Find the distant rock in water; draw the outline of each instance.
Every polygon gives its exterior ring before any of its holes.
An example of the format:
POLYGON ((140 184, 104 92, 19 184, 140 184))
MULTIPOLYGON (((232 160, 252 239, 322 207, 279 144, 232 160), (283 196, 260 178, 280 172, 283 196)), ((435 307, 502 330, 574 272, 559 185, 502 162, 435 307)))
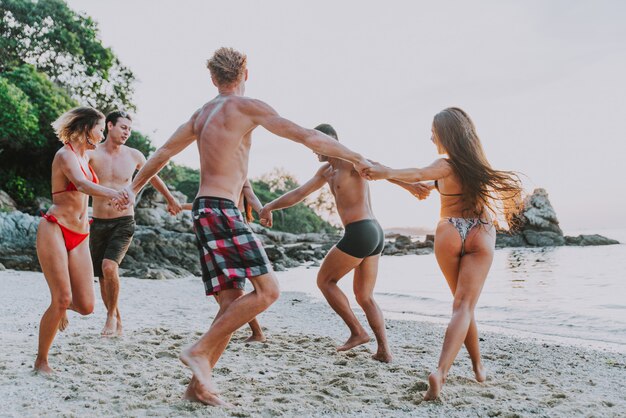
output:
MULTIPOLYGON (((137 206, 135 216, 137 223, 134 239, 120 267, 122 275, 150 279, 166 279, 191 275, 200 275, 199 255, 193 230, 193 221, 189 211, 184 211, 174 217, 167 213, 165 202, 161 195, 147 188, 137 206)), ((538 189, 526 199, 523 214, 523 226, 516 234, 498 233, 496 246, 501 247, 577 246, 617 244, 620 242, 598 235, 580 235, 576 237, 563 236, 557 217, 545 190, 538 189)), ((277 271, 302 265, 317 266, 326 254, 341 238, 341 234, 312 233, 304 234, 294 234, 268 229, 254 223, 250 226, 265 246, 268 257, 277 271)), ((0 193, 0 271, 4 268, 23 270, 40 270, 35 247, 36 233, 40 217, 13 210, 12 200, 0 193)), ((428 235, 422 240, 396 233, 388 235, 383 255, 429 254, 434 250, 434 235, 428 235)), ((176 194, 181 202, 185 200, 184 196, 176 194)))
POLYGON ((608 245, 619 244, 618 241, 604 237, 600 235, 580 235, 577 237, 572 237, 564 236, 559 224, 556 213, 549 200, 548 195, 545 189, 537 188, 531 195, 527 196, 524 202, 524 209, 521 216, 523 225, 520 230, 513 234, 499 232, 497 236, 496 247, 542 247, 571 245, 575 246, 598 245, 608 245))

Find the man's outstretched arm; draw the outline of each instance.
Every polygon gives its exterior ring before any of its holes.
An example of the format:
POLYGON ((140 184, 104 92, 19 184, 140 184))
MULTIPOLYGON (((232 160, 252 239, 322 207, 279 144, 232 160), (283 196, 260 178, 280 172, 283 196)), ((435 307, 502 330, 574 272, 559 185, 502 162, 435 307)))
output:
POLYGON ((317 172, 314 177, 302 185, 295 189, 290 191, 268 203, 264 206, 260 213, 260 218, 261 224, 268 227, 272 227, 272 211, 287 208, 295 205, 303 200, 309 195, 315 191, 318 190, 326 184, 326 174, 330 169, 330 165, 325 163, 317 172))
POLYGON ((365 168, 372 166, 362 155, 351 150, 340 143, 336 140, 314 129, 306 129, 282 117, 272 108, 262 101, 251 99, 248 105, 248 113, 256 124, 262 126, 269 131, 277 135, 302 144, 317 153, 325 156, 338 158, 351 162, 359 172, 365 168))
POLYGON ((138 172, 130 186, 130 191, 135 195, 143 188, 150 179, 154 176, 168 163, 171 158, 179 153, 196 139, 193 129, 193 123, 198 112, 196 112, 190 120, 181 125, 167 141, 164 145, 159 148, 147 161, 145 165, 138 172))
MULTIPOLYGON (((157 191, 163 195, 167 202, 167 210, 171 215, 175 215, 183 209, 177 199, 173 196, 167 186, 161 178, 157 174, 150 179, 150 183, 157 191)), ((137 151, 137 170, 141 170, 141 169, 146 163, 146 159, 141 152, 137 151)))

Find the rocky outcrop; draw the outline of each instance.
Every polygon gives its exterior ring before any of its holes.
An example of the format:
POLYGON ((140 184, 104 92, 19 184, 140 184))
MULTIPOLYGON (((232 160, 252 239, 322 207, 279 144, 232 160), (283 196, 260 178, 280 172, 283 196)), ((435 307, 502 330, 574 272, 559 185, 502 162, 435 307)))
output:
POLYGON ((28 214, 17 211, 10 212, 0 212, 0 262, 7 268, 21 270, 40 270, 35 247, 37 228, 40 218, 32 216, 28 214))
POLYGON ((497 236, 496 246, 501 248, 504 247, 544 247, 570 245, 578 246, 591 245, 608 245, 617 244, 620 242, 598 235, 580 235, 577 237, 569 237, 564 235, 559 225, 556 213, 549 200, 548 194, 545 189, 538 188, 524 200, 524 209, 521 216, 522 225, 520 229, 513 234, 499 232, 497 236))
MULTIPOLYGON (((187 210, 174 217, 167 213, 165 203, 160 194, 155 193, 148 189, 139 203, 136 212, 137 227, 133 241, 121 266, 121 273, 126 276, 154 279, 165 279, 193 274, 201 275, 191 214, 187 210)), ((576 237, 563 236, 555 213, 544 189, 539 189, 526 199, 526 208, 523 213, 523 227, 515 234, 497 233, 497 247, 561 246, 566 245, 577 246, 618 244, 618 242, 598 235, 580 235, 576 237)), ((257 224, 250 226, 263 243, 270 260, 278 271, 302 265, 317 266, 329 250, 341 238, 340 234, 311 233, 298 235, 267 229, 257 224)), ((35 249, 36 232, 40 218, 14 210, 10 212, 0 212, 0 271, 3 267, 22 270, 40 270, 35 249)), ((434 247, 434 235, 428 235, 422 240, 399 234, 388 235, 383 255, 431 254, 434 247)))
POLYGON ((17 205, 15 201, 5 192, 2 190, 0 190, 0 212, 10 212, 16 210, 17 210, 17 205))

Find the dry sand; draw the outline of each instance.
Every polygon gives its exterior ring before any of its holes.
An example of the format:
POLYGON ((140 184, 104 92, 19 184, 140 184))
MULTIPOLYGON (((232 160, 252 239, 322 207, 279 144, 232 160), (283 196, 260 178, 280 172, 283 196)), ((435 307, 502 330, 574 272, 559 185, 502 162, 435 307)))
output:
POLYGON ((444 329, 441 325, 410 321, 387 321, 390 343, 395 357, 393 364, 381 364, 369 358, 375 349, 374 342, 345 353, 337 353, 333 348, 347 337, 346 329, 329 307, 299 293, 284 293, 278 302, 259 318, 268 338, 267 343, 244 343, 249 331, 245 328, 237 332, 215 370, 215 378, 225 399, 237 406, 230 410, 212 408, 180 400, 191 374, 177 359, 181 347, 195 340, 207 329, 216 311, 216 304, 204 298, 202 282, 197 278, 163 281, 123 279, 120 305, 125 327, 125 337, 106 340, 99 335, 106 314, 99 299, 94 314, 86 317, 70 313, 70 325, 67 331, 58 335, 51 350, 50 363, 58 371, 50 377, 33 374, 32 367, 36 351, 38 322, 48 303, 48 291, 41 273, 0 271, 0 416, 201 416, 385 416, 503 416, 626 416, 626 354, 511 337, 494 333, 482 333, 482 350, 489 377, 485 384, 475 383, 467 353, 463 350, 452 369, 440 401, 422 403, 421 396, 426 387, 428 371, 436 364, 444 329))

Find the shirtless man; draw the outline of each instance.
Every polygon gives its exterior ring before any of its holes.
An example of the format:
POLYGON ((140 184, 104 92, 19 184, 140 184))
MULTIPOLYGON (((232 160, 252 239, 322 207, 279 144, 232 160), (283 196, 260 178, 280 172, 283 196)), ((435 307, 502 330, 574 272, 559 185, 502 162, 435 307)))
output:
MULTIPOLYGON (((101 335, 108 337, 122 335, 122 324, 118 304, 120 282, 118 269, 131 243, 135 228, 134 207, 130 205, 123 213, 117 210, 108 199, 93 196, 93 223, 90 229, 90 247, 94 273, 99 279, 101 295, 107 311, 107 318, 101 335)), ((108 114, 105 121, 106 133, 106 140, 93 151, 88 152, 88 161, 95 171, 103 186, 119 190, 130 185, 133 174, 145 164, 146 160, 141 152, 125 145, 131 133, 132 119, 126 112, 115 111, 108 114)), ((182 209, 179 203, 172 195, 161 179, 155 176, 151 181, 152 186, 164 196, 168 203, 168 211, 172 214, 176 214, 182 209)))
MULTIPOLYGON (((263 206, 255 193, 249 180, 245 181, 237 206, 243 216, 244 219, 248 224, 254 220, 252 213, 251 213, 253 209, 259 215, 263 206)), ((266 338, 261 327, 259 322, 256 317, 252 320, 248 324, 252 333, 244 342, 265 342, 266 338)), ((192 203, 186 203, 182 205, 183 210, 192 210, 193 206, 192 203)), ((222 304, 219 296, 219 292, 213 294, 219 306, 222 304)))
MULTIPOLYGON (((371 207, 368 181, 355 171, 353 165, 345 161, 318 154, 319 161, 325 162, 308 182, 265 205, 260 214, 262 224, 272 227, 272 211, 290 207, 300 202, 310 194, 328 184, 335 199, 338 213, 345 228, 345 235, 329 252, 321 265, 317 279, 317 285, 334 311, 344 320, 350 331, 350 336, 345 343, 337 348, 338 351, 345 351, 370 341, 370 337, 352 311, 347 297, 337 285, 338 281, 349 272, 354 270, 353 288, 357 303, 361 306, 378 344, 377 352, 373 355, 374 359, 383 362, 390 362, 392 358, 386 336, 383 314, 372 296, 377 276, 379 258, 384 246, 384 232, 376 220, 371 207)), ((322 123, 316 129, 338 140, 336 132, 332 126, 322 123)))
POLYGON ((298 142, 318 153, 347 160, 359 170, 372 166, 365 158, 318 131, 304 128, 284 118, 264 102, 243 96, 248 74, 245 55, 231 48, 220 48, 207 63, 213 83, 218 89, 218 95, 193 114, 189 120, 182 124, 163 146, 156 151, 137 175, 128 191, 131 199, 151 177, 166 165, 170 159, 196 140, 200 157, 200 187, 192 210, 206 294, 220 293, 221 306, 210 328, 196 343, 182 351, 180 358, 194 373, 185 395, 187 399, 211 405, 228 405, 219 397, 212 379, 212 370, 225 348, 233 332, 269 307, 279 296, 278 281, 261 243, 244 221, 236 203, 247 177, 248 162, 252 131, 259 125, 279 136, 298 142), (253 283, 254 291, 244 295, 245 277, 253 283))

